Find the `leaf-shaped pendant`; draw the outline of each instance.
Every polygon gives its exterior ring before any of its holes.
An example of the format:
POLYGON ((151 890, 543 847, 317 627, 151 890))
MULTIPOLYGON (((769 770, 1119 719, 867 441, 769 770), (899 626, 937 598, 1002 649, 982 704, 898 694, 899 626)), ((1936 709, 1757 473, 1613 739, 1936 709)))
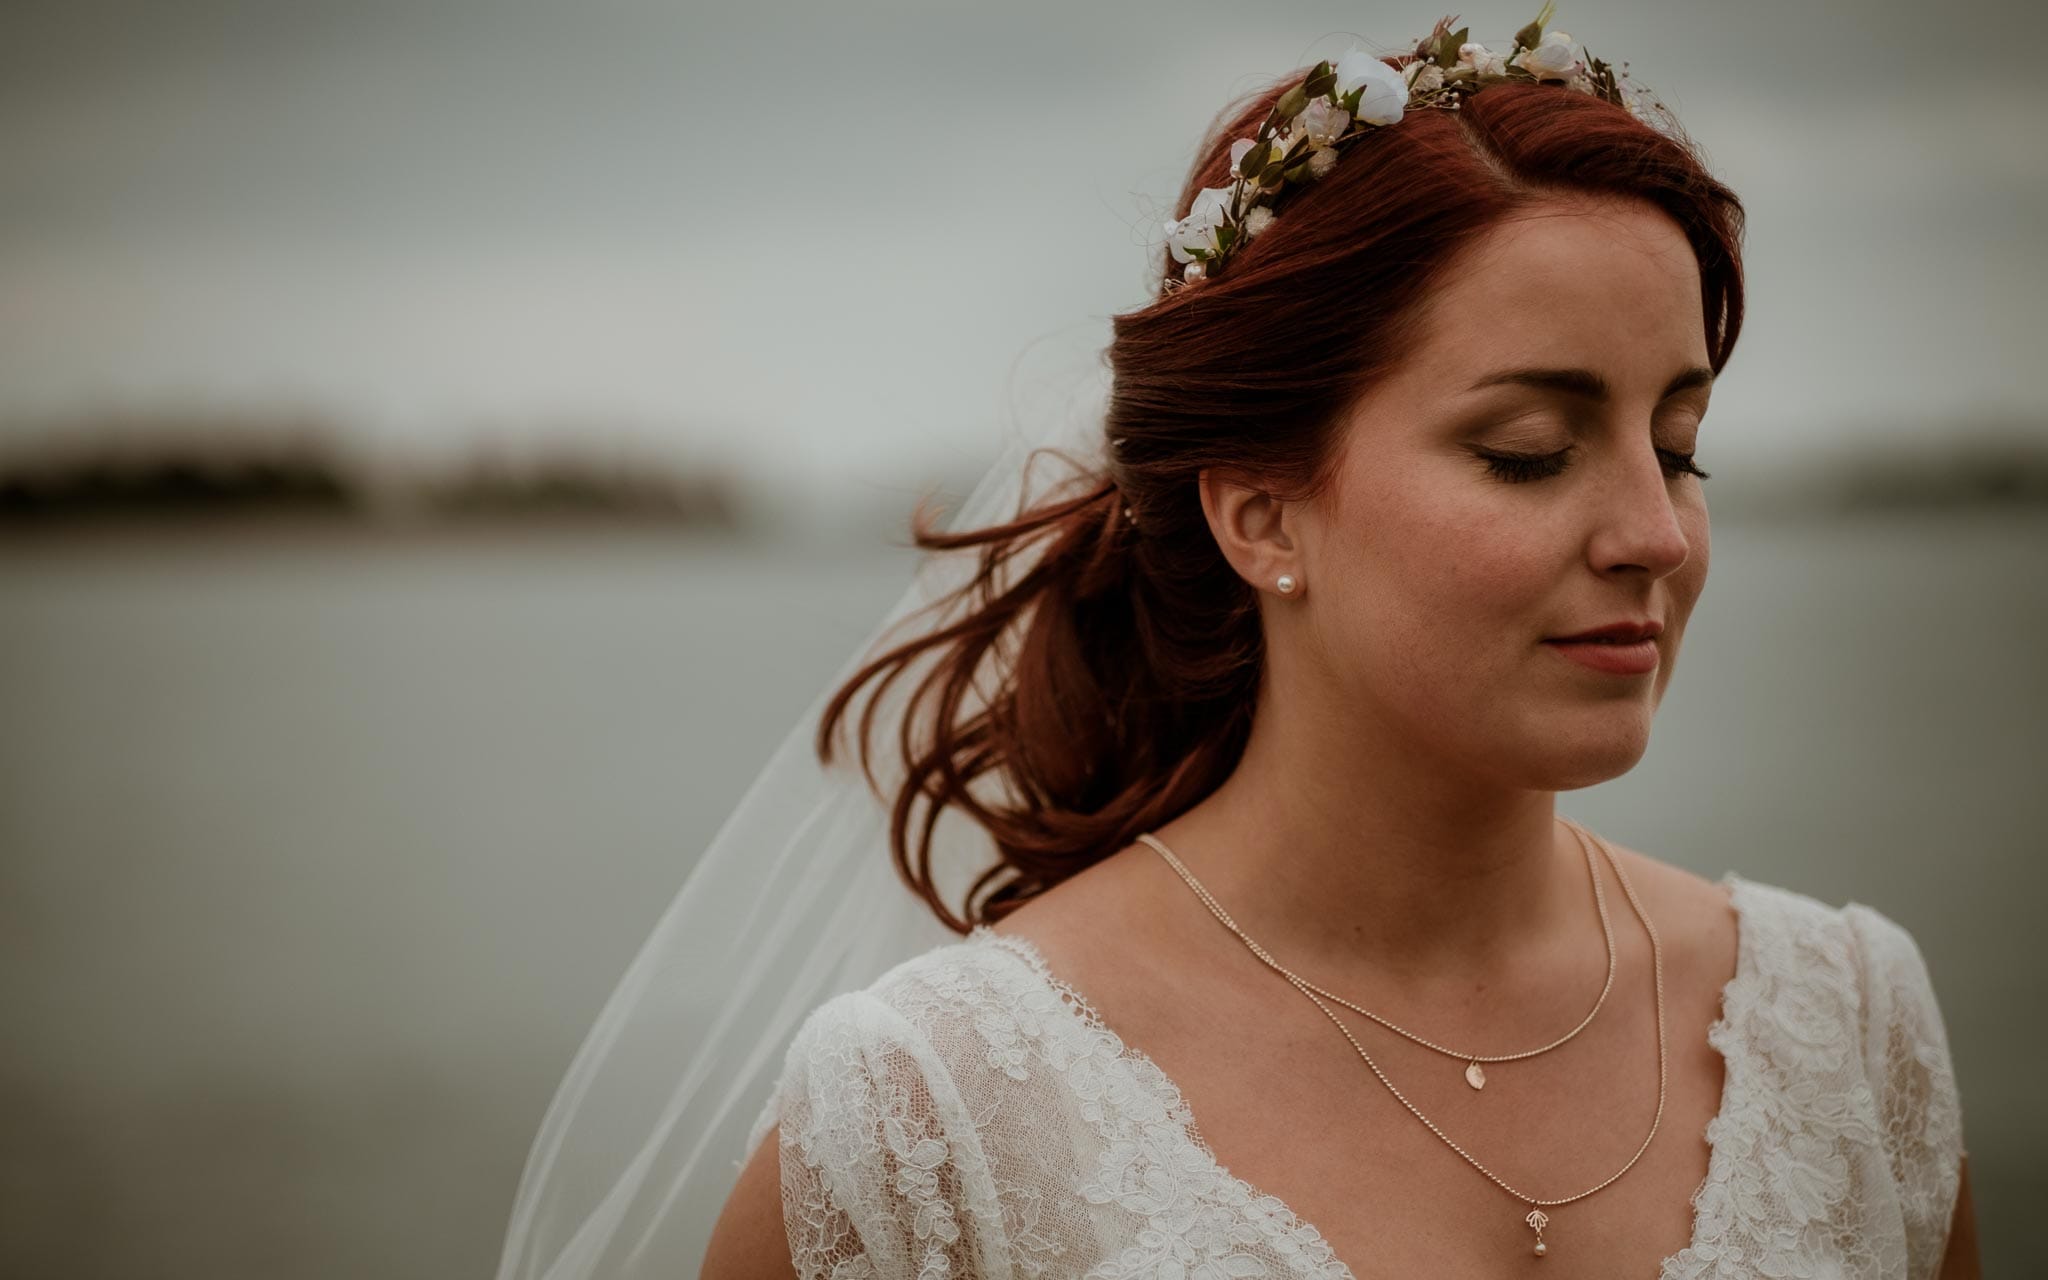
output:
POLYGON ((1476 1090, 1484 1088, 1486 1081, 1485 1073, 1479 1063, 1475 1061, 1468 1064, 1465 1073, 1465 1077, 1469 1085, 1476 1090))

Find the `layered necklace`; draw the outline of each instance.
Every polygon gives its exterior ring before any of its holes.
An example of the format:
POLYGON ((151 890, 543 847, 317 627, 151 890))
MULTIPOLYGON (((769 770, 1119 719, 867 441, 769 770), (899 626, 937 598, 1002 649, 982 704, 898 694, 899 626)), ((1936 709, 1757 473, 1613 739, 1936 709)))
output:
POLYGON ((1541 1257, 1549 1252, 1542 1234, 1550 1219, 1544 1207, 1556 1207, 1590 1196, 1617 1180, 1636 1164, 1658 1129, 1666 1099, 1666 1061, 1660 940, 1612 849, 1595 834, 1591 837, 1600 847, 1649 938, 1653 971, 1658 1050, 1658 1104, 1644 1142, 1622 1167, 1590 1188, 1568 1196, 1548 1198, 1527 1195, 1500 1178, 1453 1140, 1400 1092, 1325 1000, 1332 1001, 1361 1014, 1417 1044, 1465 1063, 1465 1079, 1474 1090, 1485 1087, 1482 1063, 1511 1061, 1536 1056, 1570 1041, 1594 1019, 1612 987, 1615 973, 1615 946, 1598 868, 1587 838, 1590 834, 1568 819, 1559 819, 1574 835, 1585 855, 1608 951, 1608 980, 1593 1008, 1577 1026, 1563 1036, 1541 1047, 1514 1053, 1487 1055, 1453 1050, 1416 1035, 1365 1008, 1312 983, 1282 965, 1240 927, 1174 853, 1148 831, 1137 836, 1167 862, 1222 925, 1242 941, 1255 957, 1285 978, 1328 1017, 1389 1092, 1448 1147, 1529 1210, 1523 1220, 1535 1232, 1534 1255, 1541 1257))

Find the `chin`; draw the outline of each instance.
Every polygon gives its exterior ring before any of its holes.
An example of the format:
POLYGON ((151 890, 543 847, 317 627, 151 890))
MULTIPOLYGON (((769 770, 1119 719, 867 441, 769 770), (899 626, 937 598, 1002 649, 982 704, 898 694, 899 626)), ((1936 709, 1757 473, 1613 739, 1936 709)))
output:
POLYGON ((1535 771, 1547 777, 1541 789, 1564 791, 1594 786, 1626 774, 1640 762, 1650 745, 1648 709, 1609 707, 1604 714, 1588 717, 1576 726, 1552 721, 1547 739, 1535 746, 1540 762, 1535 771))

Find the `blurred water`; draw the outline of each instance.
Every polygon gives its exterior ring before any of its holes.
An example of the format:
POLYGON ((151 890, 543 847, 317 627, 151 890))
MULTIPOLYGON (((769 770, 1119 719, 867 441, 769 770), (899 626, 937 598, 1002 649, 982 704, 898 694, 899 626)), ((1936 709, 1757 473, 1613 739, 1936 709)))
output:
MULTIPOLYGON (((0 547, 0 921, 0 1272, 8 1275, 441 1277, 489 1272, 526 1148, 561 1071, 619 971, 745 783, 906 578, 903 553, 700 542, 614 532, 380 536, 279 526, 256 538, 223 534, 21 540, 0 547)), ((2048 515, 2037 510, 1798 523, 1716 523, 1713 570, 1647 757, 1628 777, 1563 799, 1565 811, 1636 847, 1714 876, 1727 867, 1828 899, 1870 901, 1919 937, 1942 998, 1963 1086, 1975 1189, 1992 1269, 2031 1191, 2048 1190, 2040 1158, 2048 1114, 2027 1070, 2048 1045, 2035 1011, 2048 1005, 2038 944, 2048 700, 2048 515)))

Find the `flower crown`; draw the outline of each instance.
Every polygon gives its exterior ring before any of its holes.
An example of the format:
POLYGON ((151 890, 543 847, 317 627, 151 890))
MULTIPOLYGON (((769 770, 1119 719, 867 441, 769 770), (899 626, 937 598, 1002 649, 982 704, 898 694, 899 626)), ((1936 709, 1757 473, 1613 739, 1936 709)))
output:
POLYGON ((1561 31, 1544 32, 1555 0, 1546 0, 1538 17, 1515 34, 1513 47, 1505 55, 1466 41, 1470 28, 1449 29, 1455 17, 1443 19, 1415 48, 1414 60, 1400 71, 1358 45, 1333 64, 1325 59, 1278 99, 1254 137, 1237 139, 1229 148, 1234 180, 1227 186, 1201 189, 1186 217, 1166 222, 1167 245, 1175 261, 1184 264, 1181 278, 1166 277, 1167 287, 1182 287, 1214 275, 1231 252, 1269 227, 1275 218, 1271 205, 1290 184, 1300 185, 1325 175, 1337 163, 1339 147, 1369 130, 1397 123, 1409 106, 1455 109, 1489 83, 1551 81, 1623 106, 1640 119, 1653 122, 1664 105, 1629 80, 1626 61, 1619 72, 1582 49, 1575 55, 1571 36, 1561 31))

